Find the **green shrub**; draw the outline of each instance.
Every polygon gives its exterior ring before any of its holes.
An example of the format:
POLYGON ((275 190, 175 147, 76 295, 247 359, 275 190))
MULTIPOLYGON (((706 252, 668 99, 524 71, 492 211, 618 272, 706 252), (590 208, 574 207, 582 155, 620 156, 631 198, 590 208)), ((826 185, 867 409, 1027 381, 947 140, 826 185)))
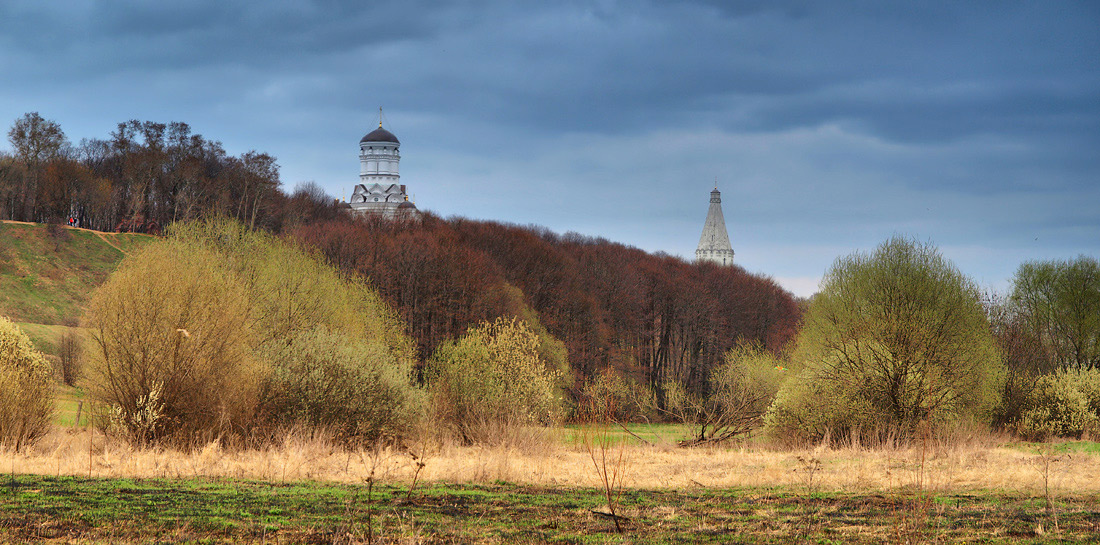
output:
MULTIPOLYGON (((999 393, 999 382, 1003 375, 977 287, 932 247, 896 236, 869 254, 858 253, 837 260, 824 279, 822 289, 810 302, 792 359, 795 366, 802 369, 798 382, 777 399, 770 428, 780 433, 801 422, 822 426, 835 436, 859 428, 891 429, 911 435, 923 421, 935 425, 958 419, 988 421, 999 393), (803 414, 820 402, 824 416, 803 414)), ((805 429, 802 435, 817 436, 821 430, 805 429)))
POLYGON ((235 275, 225 267, 218 255, 206 250, 167 241, 149 245, 143 252, 125 260, 117 271, 95 292, 89 304, 88 319, 92 340, 86 363, 88 394, 104 411, 102 423, 140 442, 167 440, 183 446, 228 433, 239 432, 251 423, 263 367, 254 354, 256 343, 249 316, 250 301, 235 275))
POLYGON ((272 422, 287 424, 304 424, 329 430, 344 441, 405 437, 413 430, 420 417, 422 405, 419 393, 410 382, 410 366, 399 364, 383 343, 351 338, 330 331, 323 325, 312 330, 295 332, 286 341, 266 349, 267 359, 272 362, 272 373, 265 385, 261 404, 272 422))
POLYGON ((93 298, 88 315, 98 347, 90 355, 88 386, 94 398, 110 409, 107 420, 140 441, 169 439, 184 445, 213 436, 254 433, 253 423, 304 422, 333 428, 346 439, 406 434, 418 415, 409 373, 414 363, 414 346, 398 318, 363 281, 341 275, 315 254, 264 233, 250 231, 234 220, 216 218, 172 225, 167 239, 151 245, 142 253, 129 258, 93 298), (298 344, 309 350, 297 353, 298 344))
POLYGON ((1083 432, 1090 429, 1095 425, 1098 416, 1089 409, 1088 398, 1074 384, 1077 377, 1067 373, 1056 373, 1040 377, 1028 400, 1028 409, 1024 411, 1017 425, 1018 434, 1029 440, 1041 440, 1053 437, 1080 437, 1083 432))
POLYGON ((53 385, 51 368, 42 355, 36 350, 28 337, 11 321, 0 315, 0 446, 20 450, 47 432, 53 412, 53 385))
MULTIPOLYGON (((818 380, 812 369, 791 376, 782 386, 764 418, 765 433, 774 440, 791 447, 802 446, 832 439, 863 445, 886 445, 893 441, 912 439, 914 430, 909 426, 881 416, 880 410, 873 405, 871 400, 858 391, 845 391, 843 384, 818 380)), ((953 418, 930 422, 935 432, 949 433, 961 426, 971 426, 972 421, 967 418, 953 418)), ((983 422, 980 426, 989 426, 983 422)))
POLYGON ((433 397, 435 418, 466 442, 474 443, 492 440, 480 430, 495 429, 499 426, 517 426, 554 423, 560 419, 561 400, 555 395, 556 373, 546 368, 540 357, 538 336, 522 321, 498 319, 492 323, 484 323, 470 330, 459 340, 442 344, 427 364, 426 373, 433 397))
POLYGON ((787 376, 788 372, 779 359, 755 345, 741 344, 727 352, 724 363, 711 371, 705 394, 689 392, 678 383, 672 382, 664 384, 665 398, 665 411, 682 423, 693 425, 694 437, 682 442, 686 446, 720 442, 761 427, 765 414, 787 376))
POLYGON ((770 436, 782 439, 792 444, 796 444, 810 440, 819 439, 827 433, 831 422, 843 421, 843 416, 835 414, 838 405, 824 402, 828 397, 821 383, 807 380, 800 374, 790 378, 777 393, 775 400, 766 413, 764 420, 766 433, 770 436))

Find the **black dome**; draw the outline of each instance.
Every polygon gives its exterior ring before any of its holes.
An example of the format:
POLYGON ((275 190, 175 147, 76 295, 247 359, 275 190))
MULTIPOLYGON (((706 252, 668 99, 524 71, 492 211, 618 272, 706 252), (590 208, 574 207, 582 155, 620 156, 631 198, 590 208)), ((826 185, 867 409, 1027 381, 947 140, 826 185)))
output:
POLYGON ((384 128, 379 127, 362 138, 360 142, 389 142, 398 144, 400 143, 396 136, 384 128))
POLYGON ((416 209, 416 205, 411 202, 406 200, 398 205, 397 209, 416 209))

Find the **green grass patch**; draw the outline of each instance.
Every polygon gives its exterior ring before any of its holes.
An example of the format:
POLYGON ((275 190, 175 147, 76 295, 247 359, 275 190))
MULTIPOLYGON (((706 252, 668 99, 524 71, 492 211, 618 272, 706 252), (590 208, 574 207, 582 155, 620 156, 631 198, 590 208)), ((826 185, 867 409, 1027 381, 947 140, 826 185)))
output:
POLYGON ((1064 439, 1045 443, 1039 442, 1028 442, 1022 441, 1010 443, 1003 446, 1037 455, 1049 451, 1056 455, 1061 454, 1095 454, 1100 455, 1100 442, 1094 441, 1064 439))
POLYGON ((579 424, 567 424, 562 430, 560 439, 563 444, 570 445, 577 445, 583 443, 585 433, 589 433, 606 436, 612 445, 623 444, 640 444, 644 441, 655 444, 670 444, 689 437, 694 429, 690 426, 679 424, 640 424, 633 423, 624 425, 626 429, 616 424, 585 425, 579 424))
POLYGON ((83 306, 94 289, 106 280, 126 254, 138 250, 156 238, 148 235, 103 233, 61 227, 53 230, 42 224, 21 224, 0 222, 0 314, 19 322, 50 325, 72 323, 81 315, 83 306))
POLYGON ((57 425, 65 427, 88 426, 88 405, 85 401, 85 394, 80 388, 58 385, 55 391, 55 410, 54 421, 57 425), (79 423, 75 421, 79 414, 79 423))
POLYGON ((997 493, 938 495, 929 500, 911 495, 834 493, 809 495, 760 489, 688 490, 629 490, 621 494, 619 512, 627 518, 624 536, 615 535, 612 523, 592 512, 605 509, 602 494, 596 489, 552 488, 501 483, 488 485, 428 485, 414 492, 409 501, 403 486, 376 485, 372 494, 365 484, 277 483, 223 479, 111 479, 19 475, 0 478, 0 541, 107 543, 167 542, 178 543, 234 543, 238 542, 303 543, 365 542, 368 535, 382 543, 410 541, 434 543, 878 543, 882 542, 1085 543, 1093 539, 1100 520, 1095 497, 1060 497, 1057 505, 1058 533, 1041 505, 1032 498, 997 493))
POLYGON ((58 343, 64 334, 71 332, 76 334, 84 347, 90 339, 90 330, 83 328, 60 325, 41 324, 22 322, 16 322, 16 326, 24 332, 39 351, 47 355, 58 355, 58 343))

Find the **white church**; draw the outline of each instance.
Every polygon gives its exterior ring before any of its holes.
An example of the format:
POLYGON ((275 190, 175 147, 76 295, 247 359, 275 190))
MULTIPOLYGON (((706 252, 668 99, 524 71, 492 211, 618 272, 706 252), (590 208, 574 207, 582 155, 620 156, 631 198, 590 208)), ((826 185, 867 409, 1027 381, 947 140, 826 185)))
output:
POLYGON ((356 214, 377 214, 387 219, 408 218, 419 217, 419 213, 414 203, 409 200, 406 186, 400 183, 399 165, 400 159, 400 142, 394 134, 383 128, 380 119, 378 128, 365 135, 360 141, 359 146, 360 171, 359 182, 355 187, 347 206, 356 214))

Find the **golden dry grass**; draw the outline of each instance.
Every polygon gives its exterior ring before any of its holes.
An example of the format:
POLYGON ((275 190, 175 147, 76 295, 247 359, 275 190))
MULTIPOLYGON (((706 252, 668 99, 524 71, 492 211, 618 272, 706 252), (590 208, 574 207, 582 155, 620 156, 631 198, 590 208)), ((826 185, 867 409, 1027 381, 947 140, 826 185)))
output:
MULTIPOLYGON (((1043 472, 1037 456, 1017 449, 977 444, 927 448, 891 448, 865 449, 848 447, 782 451, 754 445, 729 448, 682 449, 671 445, 623 445, 626 466, 625 488, 660 489, 751 487, 789 487, 793 490, 865 492, 886 491, 918 486, 945 493, 988 490, 1015 491, 1026 494, 1043 494, 1043 472), (807 461, 817 459, 820 467, 810 479, 807 461)), ((156 448, 136 448, 93 431, 57 428, 24 453, 0 452, 0 472, 109 477, 171 478, 222 477, 276 481, 314 480, 352 483, 365 481, 373 467, 379 481, 397 484, 411 482, 416 465, 409 452, 390 448, 349 450, 336 446, 322 436, 290 433, 281 443, 261 449, 227 449, 215 442, 190 452, 156 448)), ((471 447, 437 443, 433 446, 413 445, 411 450, 424 456, 420 482, 471 483, 505 481, 524 484, 571 487, 597 487, 592 461, 583 445, 570 445, 551 437, 540 444, 509 448, 471 447)), ((1052 494, 1100 494, 1100 456, 1083 453, 1064 458, 1050 467, 1050 482, 1052 494)))

